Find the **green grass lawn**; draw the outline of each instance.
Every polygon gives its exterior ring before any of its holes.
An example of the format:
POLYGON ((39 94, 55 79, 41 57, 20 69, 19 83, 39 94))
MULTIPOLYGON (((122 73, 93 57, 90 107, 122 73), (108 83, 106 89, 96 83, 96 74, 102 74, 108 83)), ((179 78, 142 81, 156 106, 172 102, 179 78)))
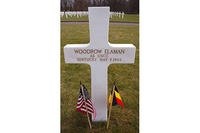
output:
MULTIPOLYGON (((137 14, 125 14, 124 18, 123 19, 118 17, 114 16, 110 19, 110 21, 125 22, 134 22, 139 23, 139 15, 137 14)), ((88 21, 88 16, 84 16, 82 17, 78 17, 80 18, 75 17, 71 17, 65 18, 67 17, 61 17, 61 21, 88 21)))
POLYGON ((83 64, 65 64, 64 61, 63 48, 66 44, 81 43, 89 43, 89 30, 87 24, 82 24, 74 25, 76 24, 69 25, 65 24, 61 24, 61 133, 88 133, 86 132, 102 133, 108 132, 109 133, 139 133, 139 26, 114 25, 110 25, 109 38, 110 43, 132 43, 137 47, 136 54, 135 64, 124 65, 122 64, 113 64, 109 66, 108 75, 108 94, 110 93, 112 86, 113 81, 117 79, 117 84, 121 96, 125 106, 126 107, 122 110, 120 106, 113 106, 109 129, 106 131, 106 123, 103 122, 99 123, 92 123, 94 129, 90 130, 89 129, 87 121, 87 117, 76 111, 76 106, 77 100, 79 93, 79 81, 82 81, 86 86, 90 93, 90 84, 91 80, 90 75, 90 69, 89 65, 83 64))

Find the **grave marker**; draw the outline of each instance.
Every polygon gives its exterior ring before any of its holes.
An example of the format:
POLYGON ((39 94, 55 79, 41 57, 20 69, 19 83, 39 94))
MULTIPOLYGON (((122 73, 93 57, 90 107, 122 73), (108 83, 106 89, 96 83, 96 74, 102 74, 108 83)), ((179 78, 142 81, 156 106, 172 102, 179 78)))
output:
POLYGON ((89 64, 91 69, 91 93, 92 101, 96 110, 96 119, 93 118, 93 121, 107 121, 107 93, 108 91, 107 86, 108 88, 107 79, 107 70, 109 65, 114 63, 127 64, 134 63, 135 57, 135 51, 136 49, 134 45, 130 44, 111 44, 108 42, 109 20, 110 8, 108 7, 89 7, 89 24, 90 38, 90 42, 87 44, 79 44, 67 45, 64 47, 64 51, 65 63, 70 63, 89 64))

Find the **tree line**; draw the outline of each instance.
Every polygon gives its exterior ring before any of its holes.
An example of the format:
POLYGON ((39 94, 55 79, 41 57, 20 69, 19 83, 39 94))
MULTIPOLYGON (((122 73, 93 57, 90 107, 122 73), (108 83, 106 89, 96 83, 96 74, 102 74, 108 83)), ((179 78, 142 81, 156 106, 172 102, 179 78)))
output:
POLYGON ((109 6, 111 11, 117 12, 121 12, 130 13, 139 14, 139 0, 61 0, 61 11, 87 11, 89 6, 109 6))

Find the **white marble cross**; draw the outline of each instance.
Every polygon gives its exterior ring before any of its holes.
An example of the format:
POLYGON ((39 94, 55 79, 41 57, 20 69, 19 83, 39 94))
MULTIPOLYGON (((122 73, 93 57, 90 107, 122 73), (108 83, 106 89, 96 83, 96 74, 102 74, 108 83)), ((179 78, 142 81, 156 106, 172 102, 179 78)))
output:
MULTIPOLYGON (((125 64, 134 63, 135 57, 135 51, 136 49, 134 45, 130 44, 111 44, 108 42, 109 20, 110 8, 108 7, 89 7, 89 22, 90 40, 89 44, 79 44, 67 45, 64 47, 64 51, 65 63, 76 63, 83 64, 85 63, 90 65, 91 71, 91 93, 92 101, 96 110, 96 118, 92 120, 95 121, 107 121, 107 93, 108 91, 107 86, 108 88, 107 79, 107 70, 109 65, 115 63, 125 64)), ((85 77, 80 77, 83 78, 85 77)))

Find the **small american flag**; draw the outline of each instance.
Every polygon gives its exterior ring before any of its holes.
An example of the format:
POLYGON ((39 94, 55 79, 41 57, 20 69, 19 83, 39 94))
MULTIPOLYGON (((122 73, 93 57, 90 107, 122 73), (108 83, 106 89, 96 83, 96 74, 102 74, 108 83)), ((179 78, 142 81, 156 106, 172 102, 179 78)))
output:
POLYGON ((84 113, 84 114, 88 112, 88 113, 92 115, 92 113, 95 119, 95 110, 89 96, 89 94, 85 86, 81 84, 80 87, 80 91, 79 95, 76 110, 77 108, 77 111, 84 113))

